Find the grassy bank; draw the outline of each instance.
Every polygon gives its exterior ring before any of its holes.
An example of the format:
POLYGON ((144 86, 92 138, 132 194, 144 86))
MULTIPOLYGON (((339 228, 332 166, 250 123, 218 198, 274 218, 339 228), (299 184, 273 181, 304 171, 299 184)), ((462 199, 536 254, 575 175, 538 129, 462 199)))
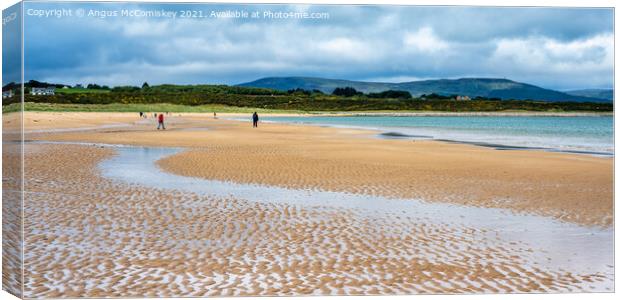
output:
MULTIPOLYGON (((204 105, 194 106, 170 104, 163 103, 157 104, 122 104, 118 103, 106 104, 59 104, 26 102, 24 109, 28 111, 68 112, 161 112, 174 112, 197 113, 251 113, 255 111, 262 113, 293 113, 298 114, 306 112, 295 110, 287 110, 269 109, 245 107, 234 107, 214 104, 212 105, 204 105)), ((16 112, 20 110, 19 102, 3 106, 2 113, 16 112)))
MULTIPOLYGON (((251 113, 255 111, 262 114, 302 114, 311 115, 315 114, 328 115, 442 115, 551 115, 567 116, 576 115, 613 115, 613 112, 600 112, 551 110, 543 111, 514 110, 468 112, 457 112, 426 110, 370 110, 348 111, 315 111, 272 109, 245 107, 238 107, 215 104, 194 106, 171 104, 123 104, 119 103, 105 104, 65 104, 39 103, 25 102, 25 111, 56 112, 165 112, 190 113, 251 113)), ((7 113, 16 112, 20 110, 19 102, 3 106, 3 113, 7 113)))

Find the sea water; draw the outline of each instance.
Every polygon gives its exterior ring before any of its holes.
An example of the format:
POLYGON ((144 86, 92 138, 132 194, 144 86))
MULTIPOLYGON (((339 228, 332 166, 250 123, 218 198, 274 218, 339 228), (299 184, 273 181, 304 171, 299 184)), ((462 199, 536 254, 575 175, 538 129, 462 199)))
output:
POLYGON ((607 116, 302 116, 300 117, 265 117, 260 119, 269 122, 278 122, 352 128, 374 129, 382 132, 382 137, 389 138, 431 139, 470 143, 500 147, 511 147, 539 149, 555 151, 578 152, 607 155, 613 155, 614 151, 613 130, 613 116, 607 116))

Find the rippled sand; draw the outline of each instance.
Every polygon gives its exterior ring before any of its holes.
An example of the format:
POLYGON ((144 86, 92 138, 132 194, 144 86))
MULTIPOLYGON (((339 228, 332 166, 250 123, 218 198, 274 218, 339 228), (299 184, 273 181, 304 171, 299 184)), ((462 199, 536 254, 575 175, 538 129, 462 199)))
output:
POLYGON ((22 228, 21 187, 21 164, 18 158, 22 149, 19 144, 7 143, 3 143, 2 178, 2 277, 3 289, 12 294, 17 296, 21 296, 22 276, 23 275, 22 268, 23 264, 22 257, 22 228))
MULTIPOLYGON (((458 220, 433 221, 394 213, 372 215, 356 209, 339 209, 256 202, 230 197, 213 197, 182 191, 150 187, 104 178, 97 164, 116 155, 114 148, 82 145, 26 144, 25 258, 25 297, 231 296, 236 295, 293 295, 524 292, 562 292, 613 291, 613 264, 591 271, 576 271, 569 265, 550 263, 557 258, 534 242, 503 238, 495 229, 466 225, 458 220)), ((186 151, 159 162, 166 170, 199 177, 299 188, 397 197, 408 196, 425 197, 429 200, 488 207, 498 207, 550 216, 579 224, 607 227, 612 223, 611 160, 577 155, 515 151, 500 152, 471 146, 436 143, 373 140, 367 132, 279 125, 263 126, 254 131, 235 122, 194 117, 171 117, 170 132, 154 132, 149 124, 135 124, 129 129, 110 129, 82 132, 37 133, 29 135, 29 139, 191 147, 186 151), (567 198, 564 204, 554 193, 568 194, 565 188, 587 198, 567 198), (570 174, 578 171, 591 176, 584 180, 570 174), (438 161, 437 173, 428 168, 438 161)), ((8 152, 3 159, 12 158, 8 152)))
POLYGON ((531 262, 535 248, 521 242, 496 240, 489 231, 475 228, 453 226, 448 219, 443 225, 397 216, 376 216, 361 214, 353 210, 335 210, 316 208, 300 208, 283 204, 260 204, 231 198, 216 199, 178 191, 147 189, 101 178, 95 166, 97 162, 114 155, 114 149, 69 145, 31 145, 26 146, 27 165, 26 238, 25 297, 188 296, 340 294, 374 294, 580 291, 599 290, 596 286, 611 280, 611 269, 587 274, 576 274, 558 269, 548 270, 531 262))

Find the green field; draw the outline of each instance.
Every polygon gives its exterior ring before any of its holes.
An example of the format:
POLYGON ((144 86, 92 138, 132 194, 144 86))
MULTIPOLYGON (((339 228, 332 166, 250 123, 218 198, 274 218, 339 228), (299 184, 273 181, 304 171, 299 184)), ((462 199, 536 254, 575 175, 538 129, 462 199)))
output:
MULTIPOLYGON (((214 104, 194 106, 171 104, 122 104, 118 103, 106 104, 63 104, 26 102, 24 106, 25 111, 56 112, 144 112, 165 112, 188 113, 251 113, 255 111, 262 114, 309 114, 350 113, 408 113, 433 112, 440 113, 446 111, 422 110, 364 110, 344 112, 326 111, 286 110, 282 109, 270 109, 247 107, 238 107, 214 104)), ((8 113, 21 111, 19 102, 7 105, 3 105, 3 113, 8 113)), ((584 111, 547 110, 542 113, 584 113, 584 111)), ((501 112, 520 113, 534 112, 527 110, 505 110, 501 112)), ((591 112, 604 115, 614 113, 612 112, 591 112)))
MULTIPOLYGON (((234 107, 214 104, 212 105, 205 105, 193 106, 170 104, 122 104, 118 103, 108 104, 64 104, 38 103, 26 102, 24 106, 25 111, 73 112, 164 112, 206 113, 251 113, 255 111, 261 113, 292 113, 299 114, 308 112, 293 110, 284 110, 244 107, 234 107)), ((16 112, 20 110, 19 102, 3 106, 3 113, 16 112)))

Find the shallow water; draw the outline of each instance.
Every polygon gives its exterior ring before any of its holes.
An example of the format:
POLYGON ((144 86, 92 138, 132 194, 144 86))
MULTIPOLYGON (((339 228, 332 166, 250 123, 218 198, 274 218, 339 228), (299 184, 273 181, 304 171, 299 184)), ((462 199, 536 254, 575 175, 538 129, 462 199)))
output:
MULTIPOLYGON (((233 197, 242 200, 264 203, 280 203, 297 206, 331 210, 351 210, 358 214, 369 216, 406 217, 425 223, 447 224, 459 228, 476 228, 482 230, 486 242, 501 241, 512 241, 524 243, 533 249, 530 259, 536 267, 551 270, 564 270, 580 274, 600 273, 613 276, 613 230, 582 226, 558 221, 550 218, 532 215, 516 214, 507 210, 469 207, 439 203, 431 203, 416 199, 390 199, 381 197, 315 190, 302 190, 251 184, 242 184, 174 175, 163 171, 156 166, 155 161, 184 150, 179 148, 123 147, 108 146, 115 147, 118 155, 99 164, 103 176, 111 179, 153 188, 174 190, 221 198, 233 197)), ((613 282, 606 281, 601 283, 588 283, 589 286, 595 286, 602 291, 606 288, 613 287, 613 282)))
POLYGON ((336 116, 313 116, 311 117, 267 117, 262 119, 267 121, 276 122, 308 124, 338 127, 375 129, 384 132, 383 137, 394 138, 432 139, 447 140, 472 143, 486 143, 506 146, 528 148, 541 148, 551 150, 613 155, 614 150, 613 137, 613 116, 568 116, 564 117, 538 116, 336 116))

